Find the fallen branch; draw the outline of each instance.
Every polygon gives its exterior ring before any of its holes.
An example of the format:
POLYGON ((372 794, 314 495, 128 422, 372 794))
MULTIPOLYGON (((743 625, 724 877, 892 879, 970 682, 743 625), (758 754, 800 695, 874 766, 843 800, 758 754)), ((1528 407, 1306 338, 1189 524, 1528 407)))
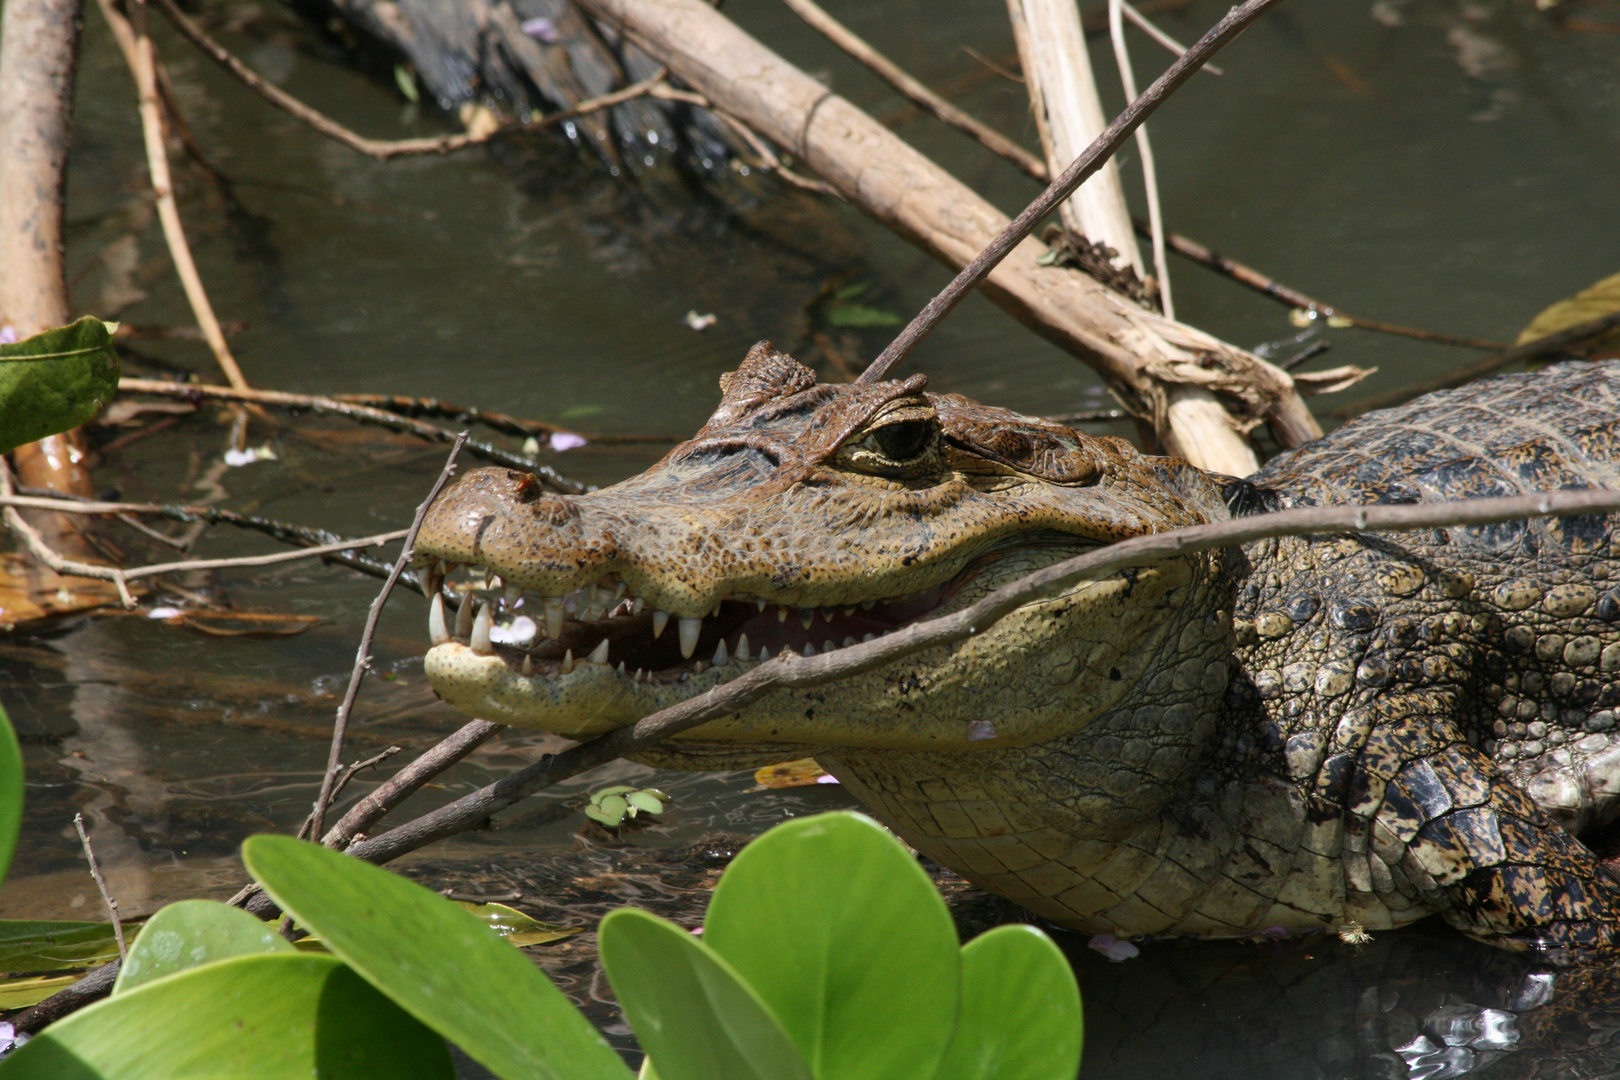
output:
POLYGON ((422 754, 351 807, 320 841, 326 846, 341 850, 357 837, 432 779, 467 756, 495 734, 505 729, 505 725, 482 720, 472 720, 422 754))
POLYGON ((1280 0, 1249 0, 1231 11, 1122 112, 1097 139, 942 290, 928 304, 863 373, 859 381, 867 383, 884 379, 945 316, 1051 213, 1089 177, 1100 169, 1143 121, 1209 57, 1240 34, 1251 22, 1280 0))
MULTIPOLYGON (((1005 228, 1007 217, 882 125, 755 40, 701 0, 579 0, 601 22, 625 34, 706 99, 745 122, 837 190, 849 202, 954 269, 963 267, 1005 228)), ((1199 387, 1216 393, 1227 410, 1224 422, 1241 431, 1267 420, 1284 446, 1297 445, 1321 434, 1286 373, 1200 330, 1147 311, 1080 272, 1039 263, 1046 247, 1032 239, 1025 241, 980 284, 986 296, 1029 327, 1094 367, 1135 416, 1150 419, 1161 441, 1174 441, 1166 399, 1168 387, 1199 387)), ((1200 446, 1177 447, 1194 460, 1204 457, 1200 446)))
POLYGON ((393 140, 375 140, 360 135, 263 79, 186 16, 172 0, 155 0, 177 30, 248 87, 308 127, 363 154, 382 161, 401 156, 435 153, 444 154, 485 143, 495 138, 549 129, 563 122, 647 95, 666 77, 661 71, 646 79, 530 122, 504 125, 483 133, 466 132, 444 136, 393 140))
MULTIPOLYGON (((449 430, 369 406, 350 404, 324 396, 132 378, 122 378, 120 382, 120 391, 168 396, 195 402, 202 400, 241 401, 334 415, 415 435, 431 441, 451 443, 458 437, 449 430)), ((532 473, 543 482, 562 493, 579 494, 587 490, 586 485, 565 478, 549 467, 486 442, 468 438, 464 445, 468 452, 487 461, 532 473)))
POLYGON ((310 836, 322 836, 326 811, 333 797, 340 770, 348 723, 365 673, 371 665, 370 647, 383 607, 409 561, 414 557, 413 545, 427 510, 454 472, 456 460, 467 438, 467 432, 461 432, 455 438, 446 461, 428 494, 417 509, 411 525, 405 534, 405 543, 388 577, 370 606, 359 643, 349 682, 335 716, 328 761, 321 788, 311 814, 310 836))
POLYGON ((1375 410, 1398 405, 1431 391, 1461 386, 1511 365, 1564 352, 1620 327, 1620 312, 1615 312, 1567 328, 1441 375, 1340 407, 1332 412, 1334 416, 1347 419, 1375 410))

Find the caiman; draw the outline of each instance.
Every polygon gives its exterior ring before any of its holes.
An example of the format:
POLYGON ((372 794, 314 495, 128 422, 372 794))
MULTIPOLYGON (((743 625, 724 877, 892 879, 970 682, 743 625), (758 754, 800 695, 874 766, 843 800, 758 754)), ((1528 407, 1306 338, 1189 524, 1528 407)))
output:
MULTIPOLYGON (((1248 936, 1263 932, 1395 928, 1436 911, 1473 938, 1566 962, 1620 949, 1620 883, 1576 836, 1620 814, 1620 520, 1590 516, 1396 534, 1316 534, 1169 558, 1030 603, 978 635, 830 685, 780 691, 657 747, 644 761, 684 769, 739 768, 812 755, 903 839, 970 880, 1066 927, 1118 935, 1248 936)), ((426 672, 442 699, 478 717, 583 738, 629 723, 781 655, 831 651, 967 605, 1026 572, 1121 538, 1272 509, 1325 504, 1406 503, 1620 484, 1620 364, 1571 364, 1479 382, 1361 418, 1237 481, 1052 422, 925 390, 925 379, 833 386, 762 342, 722 384, 722 403, 703 429, 642 475, 578 497, 548 493, 532 475, 491 467, 469 472, 430 508, 416 547, 433 587, 426 672), (460 566, 491 590, 449 614, 437 582, 460 566), (535 626, 532 644, 511 645, 512 627, 535 626)))

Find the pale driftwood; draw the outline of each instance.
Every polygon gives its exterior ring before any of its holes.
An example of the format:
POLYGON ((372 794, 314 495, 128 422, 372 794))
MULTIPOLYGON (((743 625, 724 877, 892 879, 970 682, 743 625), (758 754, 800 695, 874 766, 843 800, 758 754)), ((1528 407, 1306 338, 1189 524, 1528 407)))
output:
MULTIPOLYGON (((1033 111, 1051 175, 1058 175, 1095 140, 1107 124, 1097 90, 1077 4, 1072 0, 1006 0, 1033 111)), ((1111 159, 1060 207, 1060 214, 1065 227, 1072 233, 1116 250, 1115 265, 1133 270, 1140 279, 1146 275, 1133 232, 1117 165, 1111 159)))
MULTIPOLYGON (((796 156, 852 203, 953 268, 965 266, 1009 224, 1003 214, 857 108, 757 42, 701 0, 582 0, 584 6, 609 24, 624 28, 686 83, 796 156)), ((1227 423, 1237 431, 1268 419, 1283 444, 1292 446, 1321 434, 1286 373, 1206 333, 1147 311, 1077 271, 1038 265, 1046 247, 1026 238, 981 285, 987 296, 1029 327, 1092 365, 1134 414, 1149 418, 1162 440, 1170 437, 1168 390, 1190 385, 1217 393, 1229 407, 1227 423)), ((1216 471, 1234 471, 1193 444, 1189 460, 1216 471)))
MULTIPOLYGON (((1138 127, 1134 135, 1139 154, 1145 192, 1148 206, 1154 270, 1158 285, 1158 295, 1161 309, 1170 319, 1175 317, 1172 289, 1166 260, 1164 227, 1156 171, 1156 164, 1146 123, 1138 127)), ((1138 93, 1134 71, 1123 29, 1125 11, 1130 6, 1123 0, 1109 0, 1110 34, 1124 94, 1127 100, 1134 100, 1138 93)), ((1172 50, 1181 55, 1187 51, 1172 44, 1172 50)), ((1131 224, 1127 213, 1126 224, 1131 224)))

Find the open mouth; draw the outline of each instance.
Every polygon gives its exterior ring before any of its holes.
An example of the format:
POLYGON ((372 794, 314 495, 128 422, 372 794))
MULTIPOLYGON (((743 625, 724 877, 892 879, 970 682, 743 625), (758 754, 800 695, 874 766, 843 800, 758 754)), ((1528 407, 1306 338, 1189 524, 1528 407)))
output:
POLYGON ((563 595, 551 596, 509 585, 490 569, 431 561, 422 574, 430 599, 429 636, 434 647, 454 642, 481 656, 499 656, 515 674, 534 679, 570 675, 583 665, 599 665, 636 684, 678 683, 717 667, 740 673, 784 652, 810 657, 879 637, 931 613, 960 588, 968 573, 942 585, 895 597, 832 607, 802 608, 779 606, 759 597, 738 596, 722 601, 702 617, 681 617, 651 608, 612 575, 563 595))

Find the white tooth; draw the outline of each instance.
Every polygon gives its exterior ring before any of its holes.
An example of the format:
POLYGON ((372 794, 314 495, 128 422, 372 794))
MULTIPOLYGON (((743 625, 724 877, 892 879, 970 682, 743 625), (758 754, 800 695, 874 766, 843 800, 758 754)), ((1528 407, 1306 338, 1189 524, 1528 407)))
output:
POLYGON ((491 588, 492 582, 498 579, 491 569, 486 568, 483 572, 483 587, 487 589, 491 588))
POLYGON ((800 609, 799 614, 800 619, 803 629, 808 630, 813 623, 816 612, 815 608, 809 609, 800 609))
POLYGON ((827 653, 835 651, 837 647, 834 642, 830 640, 825 640, 822 647, 822 652, 827 653))
POLYGON ((516 602, 522 598, 522 589, 517 585, 507 584, 504 589, 504 599, 508 606, 515 606, 516 602))
POLYGON ((645 606, 645 598, 635 597, 631 605, 631 615, 639 615, 645 606))
POLYGON ((587 607, 579 613, 578 617, 579 621, 596 621, 601 618, 602 612, 600 608, 593 605, 587 607))
POLYGON ((470 635, 473 625, 473 603, 470 594, 463 594, 457 612, 455 624, 454 636, 458 638, 464 638, 470 635))
POLYGON ((694 663, 693 668, 693 674, 702 674, 707 669, 707 665, 703 661, 699 660, 694 663))
POLYGON ((714 606, 711 612, 709 613, 711 617, 715 617, 719 615, 721 610, 721 602, 717 601, 714 606))
POLYGON ((852 607, 845 607, 843 610, 843 614, 847 617, 852 616, 857 608, 850 606, 852 607))
POLYGON ((570 674, 574 669, 574 660, 572 650, 570 649, 565 651, 565 656, 559 667, 559 675, 565 675, 570 674))
POLYGON ((870 632, 863 635, 862 639, 862 643, 872 641, 877 636, 870 632))
POLYGON ((803 647, 802 651, 802 655, 806 657, 812 657, 816 655, 816 651, 815 646, 811 643, 807 642, 803 647))
POLYGON ((701 617, 695 618, 681 617, 679 621, 679 645, 682 658, 691 658, 701 633, 702 621, 701 617))
POLYGON ((428 626, 431 643, 436 646, 450 641, 450 635, 446 626, 446 618, 442 594, 434 594, 431 600, 428 626))
POLYGON ((604 638, 591 652, 587 657, 588 662, 596 664, 604 665, 608 664, 609 644, 608 638, 604 638))
POLYGON ((867 599, 860 602, 860 607, 864 610, 870 610, 876 606, 876 601, 872 599, 867 599))
POLYGON ((616 603, 624 598, 627 592, 627 584, 621 581, 617 584, 613 594, 613 602, 616 603))
POLYGON ((847 636, 842 643, 843 647, 847 647, 857 644, 856 639, 852 636, 847 636))
POLYGON ((825 621, 830 623, 835 618, 836 614, 835 609, 828 607, 823 607, 821 612, 825 621))
POLYGON ((625 662, 622 659, 617 666, 617 672, 621 677, 627 674, 625 662))
POLYGON ((762 647, 758 658, 760 663, 764 663, 770 659, 768 647, 762 647))
POLYGON ((559 638, 562 632, 565 615, 563 598, 547 596, 542 599, 542 608, 544 619, 544 634, 550 638, 559 638))
POLYGON ((526 653, 522 661, 521 674, 525 677, 531 677, 533 673, 532 657, 526 653))
POLYGON ((633 676, 633 681, 639 683, 643 681, 644 675, 643 669, 637 668, 633 676))
POLYGON ((737 659, 745 662, 750 660, 747 637, 745 633, 740 635, 736 646, 735 655, 737 659))
POLYGON ((729 659, 727 652, 725 641, 722 639, 719 643, 713 657, 713 664, 717 667, 726 664, 729 659))
POLYGON ((490 605, 482 602, 479 606, 471 631, 470 640, 470 646, 474 652, 483 655, 493 654, 490 632, 492 627, 492 619, 490 605))
POLYGON ((651 621, 652 635, 654 639, 658 638, 663 631, 670 617, 668 612, 661 610, 654 610, 651 621))
POLYGON ((778 606, 778 619, 780 623, 785 623, 788 617, 789 611, 786 606, 778 606))
POLYGON ((762 612, 767 608, 767 602, 761 597, 756 599, 757 609, 762 612))

